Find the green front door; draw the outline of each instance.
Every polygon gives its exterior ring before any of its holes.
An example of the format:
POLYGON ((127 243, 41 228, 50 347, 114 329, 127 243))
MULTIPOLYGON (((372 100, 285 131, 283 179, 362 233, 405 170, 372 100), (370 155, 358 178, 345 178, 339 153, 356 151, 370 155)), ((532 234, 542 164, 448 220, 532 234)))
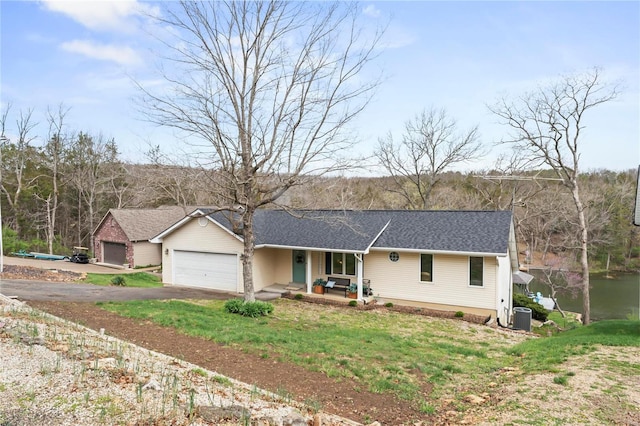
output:
POLYGON ((293 254, 292 259, 293 264, 292 269, 292 281, 296 283, 306 283, 306 251, 302 250, 293 250, 292 253, 293 254))

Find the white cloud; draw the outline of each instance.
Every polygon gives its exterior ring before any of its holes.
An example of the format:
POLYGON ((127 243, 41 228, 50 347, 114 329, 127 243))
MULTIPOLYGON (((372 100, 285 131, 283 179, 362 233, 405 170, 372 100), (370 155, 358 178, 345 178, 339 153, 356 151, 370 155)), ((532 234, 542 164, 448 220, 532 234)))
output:
POLYGON ((374 5, 370 4, 363 9, 363 13, 367 16, 375 18, 377 18, 381 16, 381 14, 380 10, 375 7, 374 5))
POLYGON ((132 31, 135 27, 135 23, 129 18, 146 14, 157 15, 159 8, 140 3, 136 0, 121 0, 99 1, 77 0, 42 0, 42 3, 48 10, 65 14, 74 20, 88 28, 95 30, 107 30, 132 31))
POLYGON ((140 58, 132 48, 123 46, 107 45, 101 45, 91 41, 79 40, 70 41, 62 43, 61 48, 69 52, 76 53, 95 59, 115 62, 121 65, 129 66, 133 65, 137 65, 141 62, 140 58))

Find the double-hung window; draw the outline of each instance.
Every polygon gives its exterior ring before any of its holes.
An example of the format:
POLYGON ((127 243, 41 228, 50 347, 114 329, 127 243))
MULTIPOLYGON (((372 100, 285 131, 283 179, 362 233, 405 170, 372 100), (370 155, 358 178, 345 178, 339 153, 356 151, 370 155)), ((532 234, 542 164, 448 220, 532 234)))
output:
POLYGON ((469 285, 477 287, 483 287, 483 279, 484 261, 484 257, 469 257, 469 285))
POLYGON ((334 253, 326 252, 326 273, 336 275, 347 275, 356 276, 356 262, 354 254, 350 253, 334 253))
POLYGON ((420 282, 433 282, 433 254, 424 254, 424 253, 420 255, 420 282))

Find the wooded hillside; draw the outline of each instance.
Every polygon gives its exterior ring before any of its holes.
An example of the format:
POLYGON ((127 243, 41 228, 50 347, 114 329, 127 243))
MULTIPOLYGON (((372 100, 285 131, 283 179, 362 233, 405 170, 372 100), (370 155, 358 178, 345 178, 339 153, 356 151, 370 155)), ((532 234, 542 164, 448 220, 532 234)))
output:
MULTIPOLYGON (((145 208, 166 205, 216 205, 218 200, 208 189, 216 179, 216 171, 162 164, 129 164, 121 160, 114 141, 81 133, 64 141, 54 137, 43 147, 32 146, 27 140, 18 141, 4 140, 1 147, 2 161, 1 207, 5 254, 20 249, 68 253, 74 245, 90 246, 91 232, 110 208, 145 208)), ((431 209, 514 210, 520 252, 554 253, 569 252, 577 245, 577 236, 571 233, 572 201, 551 173, 542 170, 511 176, 491 171, 455 172, 444 173, 430 196, 431 209)), ((632 226, 637 171, 614 172, 605 170, 597 170, 582 174, 580 183, 588 210, 591 248, 590 252, 595 268, 605 267, 608 260, 612 269, 640 270, 640 228, 632 226)), ((311 209, 406 209, 415 204, 409 198, 415 190, 408 180, 404 188, 398 188, 396 179, 389 177, 324 177, 312 179, 287 191, 278 205, 311 209)))

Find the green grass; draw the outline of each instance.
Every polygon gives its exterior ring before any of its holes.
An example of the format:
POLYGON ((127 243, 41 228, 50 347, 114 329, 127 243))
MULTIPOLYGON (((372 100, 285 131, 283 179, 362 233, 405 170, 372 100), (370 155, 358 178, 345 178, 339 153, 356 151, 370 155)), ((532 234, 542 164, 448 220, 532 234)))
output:
POLYGON ((453 321, 387 312, 365 312, 348 309, 338 309, 282 299, 275 302, 275 312, 268 317, 248 318, 224 312, 223 301, 208 301, 197 304, 181 301, 139 301, 99 304, 104 308, 129 317, 150 320, 162 325, 174 327, 186 334, 202 337, 247 351, 261 357, 268 357, 294 363, 314 371, 322 371, 331 377, 361 383, 366 389, 376 392, 391 392, 402 398, 417 401, 421 396, 421 388, 434 384, 443 387, 456 384, 459 376, 477 376, 498 369, 511 359, 502 348, 507 348, 500 338, 496 337, 496 343, 488 347, 484 341, 469 339, 477 332, 463 330, 453 321), (488 356, 488 351, 500 348, 501 356, 488 356))
POLYGON ((118 274, 102 274, 88 273, 83 282, 97 285, 106 286, 112 285, 111 281, 115 277, 120 276, 124 278, 127 287, 140 287, 145 288, 162 287, 162 283, 159 277, 145 272, 134 272, 136 273, 118 274))
MULTIPOLYGON (((445 396, 457 398, 459 392, 483 391, 488 378, 506 366, 517 367, 523 371, 532 372, 544 370, 558 372, 557 364, 576 354, 585 354, 598 344, 640 346, 640 322, 622 321, 601 322, 571 330, 549 338, 533 338, 515 346, 499 332, 490 328, 483 328, 480 337, 476 327, 460 327, 461 322, 385 311, 362 311, 309 304, 293 300, 281 299, 274 302, 275 312, 267 317, 251 318, 225 313, 222 301, 137 301, 118 303, 99 303, 103 308, 128 317, 149 320, 161 325, 173 327, 188 335, 198 336, 260 356, 297 364, 313 371, 321 371, 333 378, 355 382, 369 391, 391 393, 424 407, 426 413, 438 410, 433 401, 445 396), (424 388, 433 389, 426 403, 424 388)), ((566 383, 568 374, 556 380, 566 383)))
POLYGON ((508 353, 523 357, 526 369, 533 371, 543 371, 552 370, 555 366, 564 362, 571 356, 587 354, 593 350, 599 345, 640 347, 640 321, 618 320, 608 320, 594 323, 560 333, 548 338, 528 340, 510 349, 508 353))

